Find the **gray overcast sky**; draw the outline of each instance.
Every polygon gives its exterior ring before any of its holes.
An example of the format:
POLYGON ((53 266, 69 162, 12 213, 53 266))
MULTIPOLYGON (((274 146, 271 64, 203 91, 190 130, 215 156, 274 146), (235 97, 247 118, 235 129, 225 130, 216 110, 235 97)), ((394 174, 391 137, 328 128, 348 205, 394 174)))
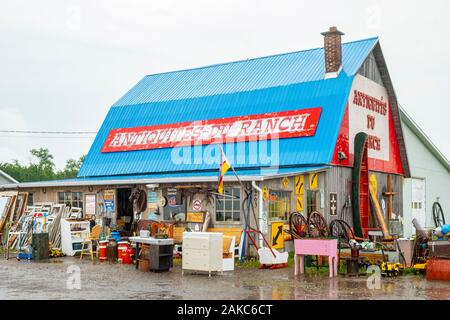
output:
MULTIPOLYGON (((450 0, 406 1, 317 0, 313 1, 263 0, 180 1, 168 0, 88 0, 80 1, 50 0, 30 1, 18 0, 12 1, 0 0, 0 130, 50 130, 97 131, 111 105, 146 74, 180 69, 317 47, 323 44, 321 33, 333 24, 346 33, 344 42, 375 36, 379 37, 400 103, 444 154, 450 159, 450 126, 448 122, 450 118, 449 86, 450 82, 450 0)), ((49 148, 59 168, 63 167, 67 158, 77 158, 88 151, 93 140, 92 136, 81 138, 44 138, 0 133, 0 162, 15 159, 24 162, 30 160, 29 149, 42 146, 49 148)))

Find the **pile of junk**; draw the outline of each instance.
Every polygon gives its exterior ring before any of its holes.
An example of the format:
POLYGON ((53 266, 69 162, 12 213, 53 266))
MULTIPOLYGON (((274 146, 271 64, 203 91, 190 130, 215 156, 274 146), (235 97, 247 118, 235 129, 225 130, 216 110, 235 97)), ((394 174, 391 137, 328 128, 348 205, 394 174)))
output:
MULTIPOLYGON (((334 219, 328 226, 322 214, 314 212, 306 218, 300 213, 291 213, 289 221, 289 230, 286 230, 292 239, 311 238, 338 238, 338 265, 343 267, 340 274, 346 276, 366 276, 375 270, 368 267, 379 266, 382 276, 393 277, 407 274, 426 275, 427 280, 450 280, 450 225, 446 223, 441 205, 437 201, 433 206, 433 215, 434 227, 423 228, 416 218, 412 221, 416 234, 409 238, 402 238, 399 223, 393 224, 389 221, 385 222, 380 213, 378 218, 379 226, 370 228, 368 237, 359 237, 355 235, 355 230, 343 219, 334 219)), ((326 261, 318 257, 310 257, 309 266, 326 267, 326 261)))

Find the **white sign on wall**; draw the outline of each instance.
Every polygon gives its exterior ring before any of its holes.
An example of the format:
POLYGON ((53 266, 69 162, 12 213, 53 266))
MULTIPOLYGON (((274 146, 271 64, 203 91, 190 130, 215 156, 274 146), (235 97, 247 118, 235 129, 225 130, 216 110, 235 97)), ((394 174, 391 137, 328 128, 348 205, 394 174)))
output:
POLYGON ((352 87, 349 99, 349 138, 350 152, 354 153, 354 139, 356 134, 360 132, 364 132, 368 134, 368 156, 371 158, 385 161, 389 161, 390 150, 389 141, 389 116, 390 118, 388 95, 387 90, 382 86, 371 80, 360 75, 356 75, 352 87))
POLYGON ((94 194, 89 194, 85 196, 85 215, 95 215, 96 213, 96 195, 94 194))

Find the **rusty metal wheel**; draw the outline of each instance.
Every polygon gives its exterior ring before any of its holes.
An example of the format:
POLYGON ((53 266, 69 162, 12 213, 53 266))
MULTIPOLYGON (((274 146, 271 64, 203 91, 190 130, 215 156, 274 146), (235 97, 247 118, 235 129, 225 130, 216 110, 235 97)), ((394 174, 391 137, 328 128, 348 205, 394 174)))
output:
POLYGON ((348 223, 343 220, 337 220, 339 219, 331 221, 330 226, 329 225, 330 235, 333 237, 339 238, 342 244, 344 244, 348 245, 350 240, 355 238, 352 230, 348 223))
POLYGON ((322 214, 316 211, 315 211, 310 214, 310 215, 308 219, 308 233, 309 237, 315 238, 322 237, 327 237, 330 233, 325 219, 322 214))
POLYGON ((290 229, 298 238, 302 238, 307 237, 308 233, 308 227, 307 221, 304 216, 300 213, 299 212, 295 212, 291 214, 289 219, 290 229))
POLYGON ((435 225, 436 229, 438 227, 442 227, 443 224, 445 224, 445 219, 442 208, 439 202, 435 202, 432 207, 433 214, 433 218, 435 225))

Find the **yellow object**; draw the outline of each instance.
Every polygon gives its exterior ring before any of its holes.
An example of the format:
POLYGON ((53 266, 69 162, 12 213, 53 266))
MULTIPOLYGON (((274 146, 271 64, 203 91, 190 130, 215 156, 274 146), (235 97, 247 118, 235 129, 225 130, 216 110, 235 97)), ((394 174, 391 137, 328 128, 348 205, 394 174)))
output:
POLYGON ((372 186, 375 192, 375 194, 378 194, 378 184, 377 179, 375 174, 371 174, 369 178, 369 182, 372 186))
POLYGON ((384 235, 385 239, 390 238, 390 236, 385 219, 384 218, 382 210, 378 201, 377 194, 375 190, 376 186, 370 180, 369 186, 369 190, 370 196, 375 208, 374 207, 375 215, 378 221, 384 235))
POLYGON ((399 263, 385 262, 384 261, 381 265, 381 269, 382 273, 384 273, 388 276, 398 276, 404 269, 403 265, 399 263))
POLYGON ((224 153, 222 149, 221 150, 221 161, 219 171, 219 178, 218 189, 218 193, 223 194, 224 192, 224 181, 223 183, 224 176, 226 173, 231 167, 230 163, 224 153))
POLYGON ((418 271, 426 270, 426 263, 421 263, 423 264, 417 264, 413 265, 413 270, 414 268, 417 272, 418 271))
POLYGON ((299 212, 303 212, 304 208, 304 196, 303 194, 300 194, 296 195, 296 211, 299 212))
POLYGON ((186 222, 195 223, 203 223, 205 218, 205 212, 201 211, 197 212, 187 212, 186 217, 186 222))
POLYGON ((276 249, 280 249, 284 248, 284 222, 279 221, 281 222, 272 222, 271 227, 271 232, 270 245, 271 247, 276 249))
POLYGON ((282 184, 284 189, 288 189, 289 187, 289 179, 286 177, 285 176, 282 180, 282 184))
POLYGON ((312 190, 314 190, 318 188, 319 178, 319 173, 310 173, 309 176, 309 188, 312 190))
POLYGON ((210 232, 214 232, 223 233, 225 237, 226 236, 230 236, 230 237, 234 236, 235 238, 235 245, 238 246, 240 242, 241 237, 243 230, 242 228, 208 228, 207 231, 210 232))
POLYGON ((300 176, 296 176, 294 180, 295 180, 295 194, 298 195, 303 195, 304 193, 304 176, 302 175, 300 176))
POLYGON ((94 259, 94 253, 97 255, 98 251, 100 237, 102 229, 101 225, 97 225, 92 228, 92 229, 89 237, 85 239, 82 240, 81 247, 80 260, 82 260, 83 256, 83 255, 87 255, 90 254, 92 262, 94 259), (96 249, 94 252, 93 247, 93 244, 96 243, 96 249), (89 248, 89 253, 84 251, 88 249, 89 248), (85 245, 90 245, 87 249, 85 245))
POLYGON ((173 238, 176 243, 181 243, 182 241, 183 232, 185 231, 185 227, 178 227, 174 226, 173 231, 173 238))
POLYGON ((269 196, 269 190, 267 186, 263 186, 262 191, 263 201, 266 202, 268 200, 269 196))

